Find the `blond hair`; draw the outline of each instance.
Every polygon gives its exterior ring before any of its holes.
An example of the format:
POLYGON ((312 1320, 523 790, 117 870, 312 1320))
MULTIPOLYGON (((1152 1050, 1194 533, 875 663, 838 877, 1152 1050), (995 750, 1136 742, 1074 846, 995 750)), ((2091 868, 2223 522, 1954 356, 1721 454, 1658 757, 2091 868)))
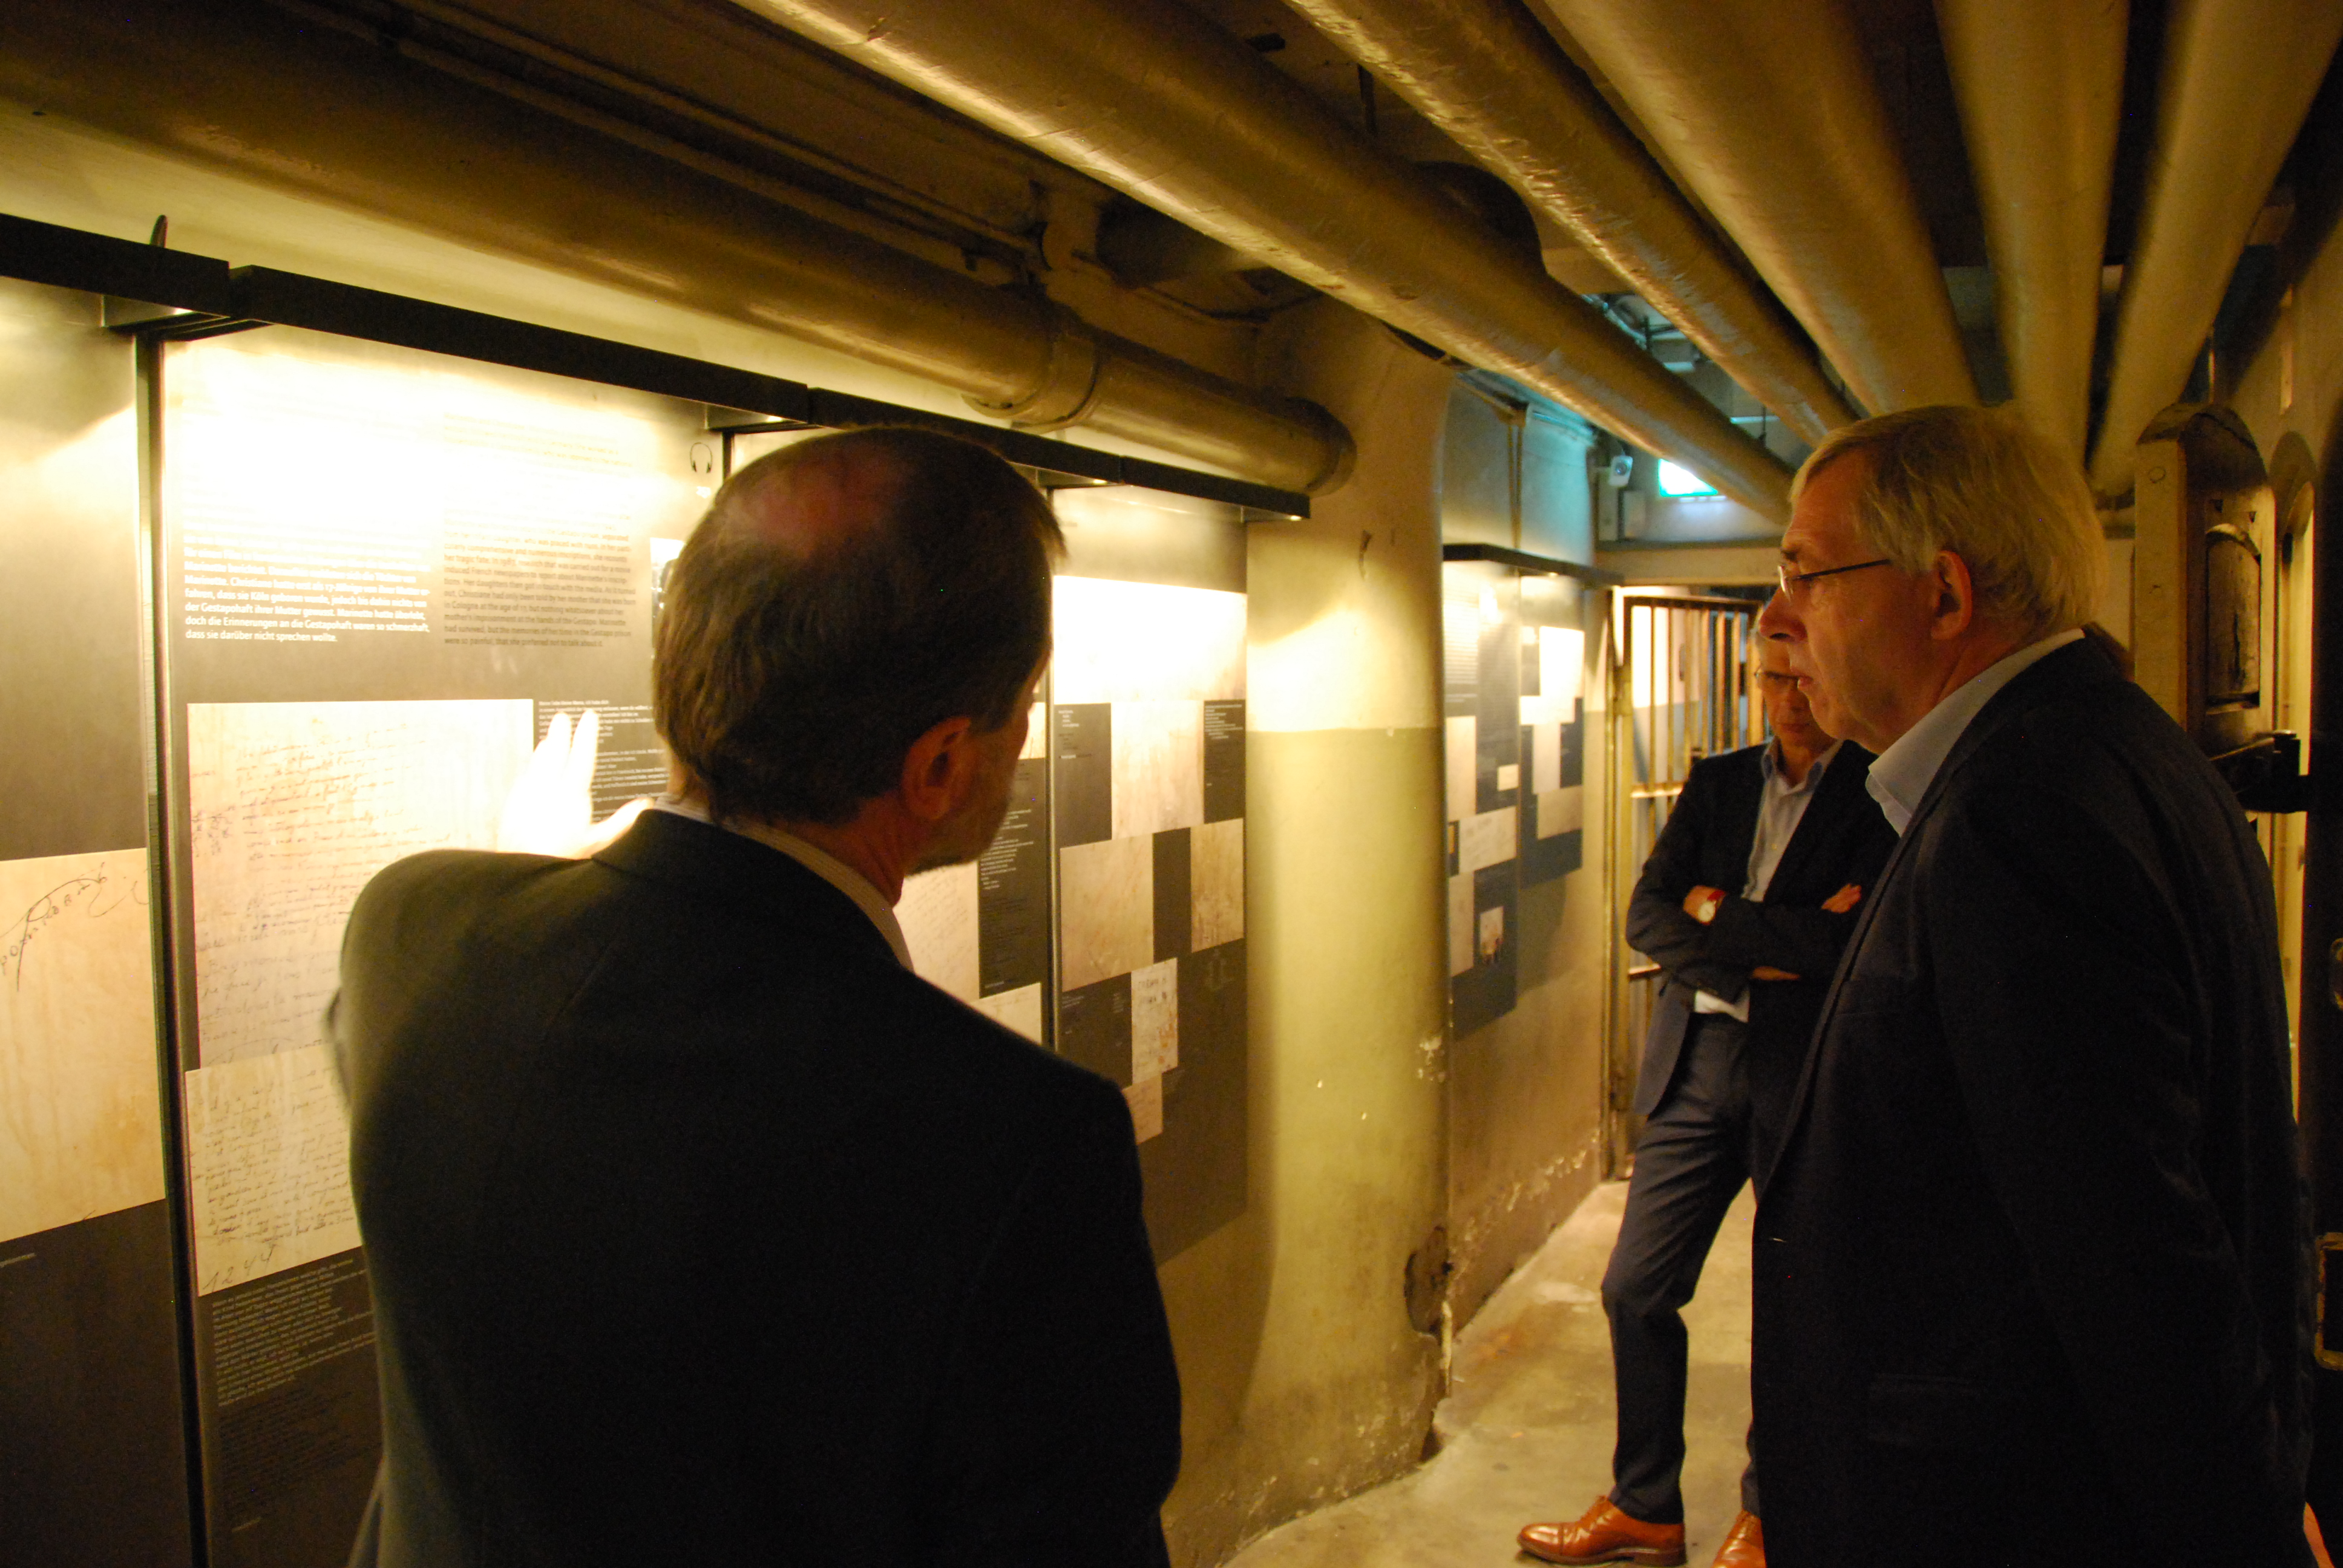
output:
POLYGON ((1822 467, 1853 452, 1870 456, 1869 471, 1854 504, 1857 530, 1869 549, 1915 576, 1930 569, 1939 551, 1956 553, 1968 567, 1980 616, 2010 627, 2030 640, 2091 622, 2097 615, 2106 571, 2104 535, 2085 476, 2069 455, 2007 409, 1933 405, 1852 423, 1829 434, 1805 461, 1793 483, 1793 504, 1822 467))

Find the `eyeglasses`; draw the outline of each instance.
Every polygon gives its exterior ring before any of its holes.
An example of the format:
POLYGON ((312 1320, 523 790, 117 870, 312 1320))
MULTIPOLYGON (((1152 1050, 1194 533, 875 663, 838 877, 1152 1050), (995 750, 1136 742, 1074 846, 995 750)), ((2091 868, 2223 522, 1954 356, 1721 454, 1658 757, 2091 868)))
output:
POLYGON ((1785 562, 1776 569, 1780 590, 1785 596, 1795 598, 1804 586, 1816 579, 1894 563, 1886 557, 1851 565, 1814 571, 1797 571, 1785 562))

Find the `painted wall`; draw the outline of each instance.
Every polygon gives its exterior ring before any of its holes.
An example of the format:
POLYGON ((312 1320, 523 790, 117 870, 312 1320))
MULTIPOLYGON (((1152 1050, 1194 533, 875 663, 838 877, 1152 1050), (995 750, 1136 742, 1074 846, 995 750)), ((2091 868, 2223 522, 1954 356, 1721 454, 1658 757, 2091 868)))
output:
POLYGON ((1352 427, 1361 454, 1357 476, 1302 521, 1254 524, 1250 550, 1248 931, 1252 1037, 1251 1204, 1244 1215, 1173 1260, 1163 1271, 1186 1398, 1184 1471, 1166 1513, 1177 1563, 1210 1564, 1276 1523, 1403 1472, 1419 1458, 1444 1380, 1442 1338, 1411 1322, 1406 1287, 1443 1221, 1443 1029, 1435 477, 1450 375, 1344 307, 1324 300, 1288 314, 1267 354, 1284 388, 1321 401, 1352 427))
MULTIPOLYGON (((2266 580, 2311 568, 2316 592, 2293 580, 2270 608, 2293 658, 2311 654, 2311 682, 2278 680, 2279 719, 2306 732, 2305 766, 2331 780, 2343 749, 2343 654, 2337 608, 2342 603, 2343 519, 2343 72, 2337 72, 2322 91, 2289 162, 2296 215, 2276 254, 2268 292, 2249 318, 2224 337, 2233 371, 2220 374, 2217 388, 2243 419, 2270 471, 2278 526, 2289 530, 2309 524, 2310 549, 2297 545, 2293 563, 2265 560, 2266 580)), ((2264 833, 2277 883, 2290 1000, 2298 1005, 2298 1105, 2309 1172, 2312 1231, 2323 1234, 2343 1226, 2343 1014, 2330 1001, 2332 974, 2323 957, 2343 936, 2343 810, 2330 784, 2308 813, 2265 820, 2264 833)), ((2322 1457, 2313 1467, 2323 1514, 2334 1502, 2331 1431, 2321 1433, 2322 1457)), ((2323 1366, 2314 1372, 2321 1413, 2338 1408, 2343 1377, 2323 1366)))

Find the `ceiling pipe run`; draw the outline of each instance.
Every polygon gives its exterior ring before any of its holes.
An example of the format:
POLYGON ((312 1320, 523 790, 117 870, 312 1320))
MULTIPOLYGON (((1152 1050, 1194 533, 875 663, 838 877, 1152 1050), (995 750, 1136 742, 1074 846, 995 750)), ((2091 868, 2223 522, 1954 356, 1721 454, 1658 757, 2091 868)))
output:
POLYGON ((191 13, 167 0, 126 0, 93 10, 64 0, 17 0, 0 10, 0 95, 267 187, 383 216, 555 270, 799 338, 955 388, 982 411, 1033 430, 1083 425, 1277 487, 1321 494, 1346 478, 1354 455, 1347 431, 1316 405, 1256 390, 1091 327, 1050 301, 993 287, 660 156, 658 142, 538 95, 534 109, 347 35, 230 0, 191 13))
POLYGON ((1288 0, 1292 7, 1489 168, 1505 176, 1530 203, 1579 240, 1724 370, 1811 444, 1855 416, 1825 376, 1797 327, 1735 257, 1520 0, 1288 0))
POLYGON ((740 0, 740 4, 1106 183, 1210 236, 1478 367, 1509 376, 1632 441, 1695 469, 1724 492, 1773 518, 1787 515, 1785 467, 1577 296, 1547 276, 1535 255, 1496 237, 1420 173, 1383 151, 1241 42, 1173 0, 740 0))
POLYGON ((1997 321, 2016 404, 2035 427, 2083 459, 2109 201, 2120 116, 2127 26, 2127 0, 2097 0, 2091 4, 2045 4, 2040 0, 1936 0, 1936 11, 1962 122, 1994 276, 1997 321))
POLYGON ((1949 298, 1866 55, 1842 3, 1826 0, 1544 0, 1545 5, 1624 100, 1663 155, 1729 234, 1870 412, 1976 400, 1976 387, 1949 298))
POLYGON ((2135 447, 2150 420, 2182 395, 2255 221, 2343 36, 2343 5, 2329 0, 2173 0, 2167 20, 2157 123, 2138 226, 2117 306, 2107 401, 2092 451, 2090 480, 2104 498, 2117 498, 2132 487, 2135 447))

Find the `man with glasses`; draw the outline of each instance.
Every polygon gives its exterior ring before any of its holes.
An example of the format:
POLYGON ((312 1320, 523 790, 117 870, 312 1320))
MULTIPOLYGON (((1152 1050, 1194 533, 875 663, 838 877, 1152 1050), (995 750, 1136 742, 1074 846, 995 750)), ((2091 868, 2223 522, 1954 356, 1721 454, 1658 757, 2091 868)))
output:
MULTIPOLYGON (((1757 680, 1773 741, 1696 762, 1636 885, 1625 925, 1631 944, 1663 967, 1633 1110, 1648 1119, 1639 1141, 1626 1211, 1602 1290, 1613 1337, 1618 1411, 1614 1488, 1575 1523, 1532 1524, 1520 1533, 1523 1550, 1551 1563, 1685 1562, 1681 1490, 1688 1341, 1682 1317, 1726 1211, 1748 1179, 1764 1171, 1825 990, 1863 897, 1892 849, 1894 837, 1864 788, 1870 755, 1818 725, 1777 647, 1760 646, 1757 680)), ((1715 1561, 1725 1568, 1749 1568, 1765 1562, 1755 1454, 1742 1479, 1742 1509, 1715 1561)))
POLYGON ((1882 417, 1835 431, 1803 466, 1784 540, 1783 588, 1761 617, 1825 727, 1877 751, 1867 782, 1901 842, 1866 903, 1827 1001, 1756 1216, 1753 1389, 1771 1548, 1785 1568, 2310 1563, 2302 1531, 2308 1258, 2270 878, 2242 810, 2195 744, 2123 671, 2119 650, 2091 627, 2104 576, 2104 538, 2081 472, 2049 441, 2001 411, 1936 407, 1882 417))

